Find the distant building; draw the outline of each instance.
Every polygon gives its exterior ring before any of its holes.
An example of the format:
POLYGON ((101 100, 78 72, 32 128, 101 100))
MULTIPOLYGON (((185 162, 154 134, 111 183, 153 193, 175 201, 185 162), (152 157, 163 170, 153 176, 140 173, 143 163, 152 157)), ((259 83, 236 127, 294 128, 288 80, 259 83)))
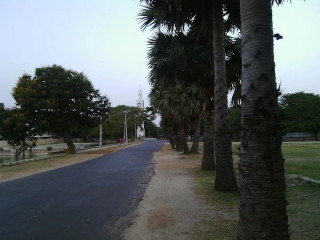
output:
MULTIPOLYGON (((136 133, 137 138, 140 139, 144 137, 145 137, 145 132, 144 123, 143 123, 139 126, 137 126, 136 133)), ((138 98, 136 102, 137 103, 137 107, 143 109, 144 107, 144 101, 142 97, 142 91, 140 88, 138 91, 138 98)))

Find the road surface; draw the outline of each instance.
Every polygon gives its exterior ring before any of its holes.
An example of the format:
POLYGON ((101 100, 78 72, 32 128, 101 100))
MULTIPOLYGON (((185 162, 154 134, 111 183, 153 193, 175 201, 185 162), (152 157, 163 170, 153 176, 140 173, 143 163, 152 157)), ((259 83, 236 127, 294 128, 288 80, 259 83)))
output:
POLYGON ((82 240, 119 239, 122 232, 131 222, 135 208, 142 198, 147 184, 152 176, 154 166, 153 153, 159 150, 164 141, 150 141, 139 145, 135 146, 85 162, 20 179, 0 184, 0 239, 5 240, 74 240, 82 240))

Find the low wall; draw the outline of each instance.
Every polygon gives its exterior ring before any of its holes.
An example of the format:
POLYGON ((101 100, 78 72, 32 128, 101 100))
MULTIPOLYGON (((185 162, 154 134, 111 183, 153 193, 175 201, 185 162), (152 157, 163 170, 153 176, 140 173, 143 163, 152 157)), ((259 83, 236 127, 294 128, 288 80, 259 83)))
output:
MULTIPOLYGON (((53 144, 64 143, 64 140, 61 138, 46 138, 44 139, 38 139, 36 143, 36 145, 48 145, 53 144)), ((1 140, 0 143, 0 147, 10 147, 10 146, 7 142, 6 140, 1 140)), ((77 138, 78 142, 80 142, 79 138, 78 140, 77 138)))

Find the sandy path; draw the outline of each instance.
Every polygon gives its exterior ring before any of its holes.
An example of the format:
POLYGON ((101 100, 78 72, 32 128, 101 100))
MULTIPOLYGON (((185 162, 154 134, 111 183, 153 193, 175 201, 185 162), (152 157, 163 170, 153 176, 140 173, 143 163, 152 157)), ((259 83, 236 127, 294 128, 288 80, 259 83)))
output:
POLYGON ((212 217, 212 213, 204 202, 198 199, 192 190, 193 179, 188 170, 196 164, 191 161, 182 158, 180 154, 170 149, 169 144, 165 144, 159 152, 154 155, 156 163, 155 174, 152 178, 147 188, 144 196, 137 210, 138 215, 135 219, 131 227, 124 232, 124 239, 129 240, 150 240, 173 239, 177 240, 182 239, 190 239, 192 236, 192 227, 201 221, 212 217))

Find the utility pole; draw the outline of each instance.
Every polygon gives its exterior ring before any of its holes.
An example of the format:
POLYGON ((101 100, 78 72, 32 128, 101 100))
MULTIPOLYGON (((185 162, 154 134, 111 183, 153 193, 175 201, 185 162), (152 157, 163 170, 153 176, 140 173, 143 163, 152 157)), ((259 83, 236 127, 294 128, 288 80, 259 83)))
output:
POLYGON ((127 123, 126 112, 125 114, 125 140, 127 145, 128 143, 128 138, 127 127, 127 123))
POLYGON ((125 138, 125 120, 123 123, 123 142, 125 138))
POLYGON ((100 117, 100 135, 99 144, 99 148, 102 148, 102 117, 100 117))
POLYGON ((137 134, 136 121, 135 122, 135 142, 137 139, 137 134))

